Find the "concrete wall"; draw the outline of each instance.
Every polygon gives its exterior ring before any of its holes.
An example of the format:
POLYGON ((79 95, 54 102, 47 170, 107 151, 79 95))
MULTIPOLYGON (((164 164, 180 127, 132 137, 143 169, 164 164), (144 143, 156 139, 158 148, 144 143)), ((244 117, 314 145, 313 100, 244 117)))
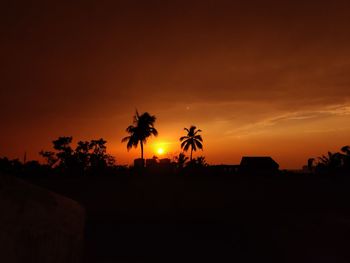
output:
POLYGON ((71 263, 81 262, 83 249, 83 239, 85 215, 84 209, 76 202, 67 198, 60 196, 49 191, 27 183, 12 177, 0 175, 0 262, 9 263, 15 262, 38 263, 44 263, 48 262, 53 263, 60 262, 71 263))

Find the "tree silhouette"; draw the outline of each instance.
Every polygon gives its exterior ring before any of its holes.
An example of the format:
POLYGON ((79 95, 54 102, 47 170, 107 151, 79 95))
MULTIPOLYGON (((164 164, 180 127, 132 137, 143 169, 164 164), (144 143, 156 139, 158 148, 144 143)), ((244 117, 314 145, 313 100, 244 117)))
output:
POLYGON ((47 166, 56 170, 60 170, 60 172, 72 174, 96 174, 103 173, 108 168, 113 168, 115 165, 115 159, 107 153, 106 141, 101 138, 96 140, 86 141, 79 141, 74 150, 71 147, 72 137, 60 137, 53 141, 54 152, 48 151, 41 151, 39 154, 46 160, 47 166))
POLYGON ((308 170, 311 171, 313 170, 314 166, 315 159, 313 158, 309 158, 307 164, 308 170))
POLYGON ((350 146, 343 146, 341 149, 342 152, 349 156, 350 156, 350 146))
POLYGON ((59 161, 59 165, 63 168, 69 168, 73 165, 74 161, 73 150, 70 145, 72 141, 73 137, 59 137, 58 139, 53 141, 53 147, 57 152, 56 156, 59 161))
POLYGON ((108 161, 111 156, 107 155, 106 150, 106 145, 105 145, 107 142, 101 138, 102 139, 96 140, 91 140, 90 144, 89 146, 92 152, 90 154, 90 164, 92 168, 96 170, 100 169, 104 169, 107 165, 108 161))
POLYGON ((186 157, 184 153, 180 153, 179 155, 175 157, 175 160, 178 168, 182 169, 187 161, 188 161, 189 158, 187 156, 186 157))
POLYGON ((137 148, 137 147, 140 142, 141 152, 141 159, 143 159, 143 147, 145 143, 146 145, 147 138, 151 136, 152 135, 156 136, 158 135, 158 131, 154 128, 154 124, 156 119, 156 117, 151 115, 147 112, 144 113, 140 115, 136 109, 136 113, 133 118, 133 124, 128 127, 127 126, 126 132, 130 134, 129 136, 123 138, 121 142, 127 142, 127 147, 128 151, 133 147, 137 148))
POLYGON ((193 158, 193 160, 189 162, 188 161, 187 167, 196 168, 200 168, 207 167, 208 165, 206 161, 204 156, 200 156, 196 158, 193 158))
POLYGON ((90 153, 89 153, 91 149, 90 142, 88 141, 79 141, 75 150, 75 155, 80 167, 82 170, 86 170, 89 165, 90 159, 90 153))
POLYGON ((196 130, 196 126, 193 126, 193 125, 188 129, 189 128, 184 128, 185 131, 187 131, 187 135, 185 136, 180 137, 181 147, 186 153, 191 146, 190 161, 191 162, 192 160, 192 153, 197 150, 197 148, 202 150, 203 148, 202 142, 203 142, 201 135, 197 134, 202 131, 200 129, 196 130))
POLYGON ((328 156, 324 155, 320 157, 319 158, 319 166, 320 164, 323 168, 324 167, 329 170, 334 170, 342 167, 342 161, 341 154, 337 152, 337 153, 328 152, 328 156))
POLYGON ((322 173, 333 172, 342 173, 346 171, 350 170, 350 146, 344 146, 341 148, 341 152, 334 152, 336 153, 329 152, 325 155, 318 157, 318 161, 315 166, 313 165, 314 161, 314 159, 312 158, 308 159, 308 168, 317 173, 322 173))
POLYGON ((50 168, 52 168, 58 160, 56 157, 54 152, 50 151, 42 151, 44 150, 40 151, 39 153, 45 160, 47 164, 50 168))
POLYGON ((204 156, 200 156, 195 159, 196 165, 200 167, 205 167, 209 165, 207 163, 204 156))
POLYGON ((343 163, 344 169, 349 170, 350 168, 350 146, 345 146, 341 148, 341 151, 345 154, 342 154, 343 163))

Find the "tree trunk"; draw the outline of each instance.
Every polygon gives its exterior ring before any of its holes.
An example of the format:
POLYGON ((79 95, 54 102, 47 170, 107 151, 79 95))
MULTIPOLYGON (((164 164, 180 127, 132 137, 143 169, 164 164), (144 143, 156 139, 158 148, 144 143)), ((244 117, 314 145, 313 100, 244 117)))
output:
POLYGON ((144 163, 143 152, 143 143, 144 142, 140 141, 141 149, 141 154, 142 164, 143 162, 142 167, 144 167, 144 163))
POLYGON ((143 159, 143 142, 142 141, 140 142, 141 148, 141 159, 143 159))
POLYGON ((190 161, 191 163, 192 159, 192 154, 193 148, 191 147, 190 161))

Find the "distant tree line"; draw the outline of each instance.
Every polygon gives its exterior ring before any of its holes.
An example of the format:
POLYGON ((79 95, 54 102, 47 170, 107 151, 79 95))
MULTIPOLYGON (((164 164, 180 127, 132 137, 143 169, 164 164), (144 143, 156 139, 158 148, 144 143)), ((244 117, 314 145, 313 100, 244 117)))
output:
POLYGON ((71 145, 73 137, 59 137, 58 139, 53 141, 53 147, 54 151, 41 151, 40 155, 46 160, 46 164, 49 168, 58 170, 59 172, 71 174, 92 174, 105 173, 109 169, 115 167, 115 159, 111 155, 107 154, 106 149, 107 149, 105 140, 101 138, 96 140, 86 141, 79 141, 73 149, 71 145))
MULTIPOLYGON (((117 165, 115 160, 107 151, 106 141, 102 138, 88 141, 78 141, 75 146, 72 145, 73 137, 60 137, 52 142, 53 149, 48 151, 43 150, 39 153, 45 161, 43 165, 37 161, 28 161, 10 160, 7 158, 0 158, 0 172, 22 175, 41 175, 45 174, 56 175, 69 175, 73 176, 86 175, 112 175, 124 172, 128 173, 133 171, 134 167, 130 167, 117 165)), ((209 166, 206 162, 204 155, 193 159, 193 152, 199 150, 203 150, 203 140, 201 134, 202 130, 193 125, 188 128, 184 128, 186 135, 179 137, 182 152, 171 161, 167 163, 172 172, 178 173, 184 171, 191 171, 194 169, 201 169, 209 166), (184 154, 190 150, 189 157, 184 154)), ((145 168, 144 155, 144 147, 149 137, 159 135, 155 125, 156 117, 147 112, 140 114, 137 110, 133 118, 133 123, 126 128, 128 135, 121 140, 126 143, 128 152, 132 147, 137 148, 140 144, 141 154, 141 167, 145 168)), ((328 154, 317 158, 310 158, 306 167, 309 173, 320 174, 341 174, 350 172, 350 146, 343 146, 340 152, 334 153, 328 152, 328 154)), ((154 164, 160 163, 155 156, 154 164)))
MULTIPOLYGON (((52 142, 53 149, 40 151, 40 155, 44 160, 44 165, 36 161, 29 161, 23 160, 23 163, 17 159, 13 160, 6 158, 0 158, 0 172, 22 174, 39 174, 82 175, 98 175, 115 174, 116 171, 127 170, 126 166, 117 166, 115 160, 111 155, 107 153, 106 141, 102 138, 88 141, 78 141, 74 147, 72 144, 73 138, 69 136, 59 137, 52 142)), ((203 140, 200 134, 202 131, 193 125, 188 128, 184 128, 186 135, 180 137, 181 146, 182 152, 172 160, 169 166, 177 171, 183 171, 188 169, 208 167, 204 156, 199 156, 193 159, 193 153, 199 149, 203 151, 203 140), (188 158, 184 153, 190 150, 190 155, 188 158)), ((140 114, 137 110, 133 118, 133 123, 126 128, 128 135, 121 140, 126 143, 128 152, 132 147, 137 148, 140 144, 142 167, 145 167, 144 154, 144 147, 149 137, 159 135, 155 125, 156 117, 146 112, 140 114)), ((154 163, 159 163, 157 159, 154 163)), ((134 167, 129 167, 132 171, 134 167)))
POLYGON ((103 138, 89 141, 79 141, 75 147, 72 146, 73 137, 60 137, 52 142, 53 146, 53 151, 40 151, 39 154, 44 158, 44 163, 42 164, 37 161, 24 161, 22 162, 17 159, 13 160, 9 160, 8 158, 0 158, 0 172, 23 175, 41 175, 45 174, 56 175, 91 175, 110 174, 123 168, 123 167, 115 165, 115 159, 106 152, 106 142, 103 138))

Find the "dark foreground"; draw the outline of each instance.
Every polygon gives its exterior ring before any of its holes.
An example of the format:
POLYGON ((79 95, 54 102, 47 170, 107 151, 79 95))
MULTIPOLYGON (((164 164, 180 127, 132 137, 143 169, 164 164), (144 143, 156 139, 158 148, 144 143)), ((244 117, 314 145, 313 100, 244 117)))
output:
POLYGON ((249 262, 350 262, 350 179, 343 177, 313 177, 309 176, 257 177, 169 176, 128 176, 130 177, 70 178, 43 178, 30 181, 80 202, 87 209, 86 236, 84 262, 249 262))

